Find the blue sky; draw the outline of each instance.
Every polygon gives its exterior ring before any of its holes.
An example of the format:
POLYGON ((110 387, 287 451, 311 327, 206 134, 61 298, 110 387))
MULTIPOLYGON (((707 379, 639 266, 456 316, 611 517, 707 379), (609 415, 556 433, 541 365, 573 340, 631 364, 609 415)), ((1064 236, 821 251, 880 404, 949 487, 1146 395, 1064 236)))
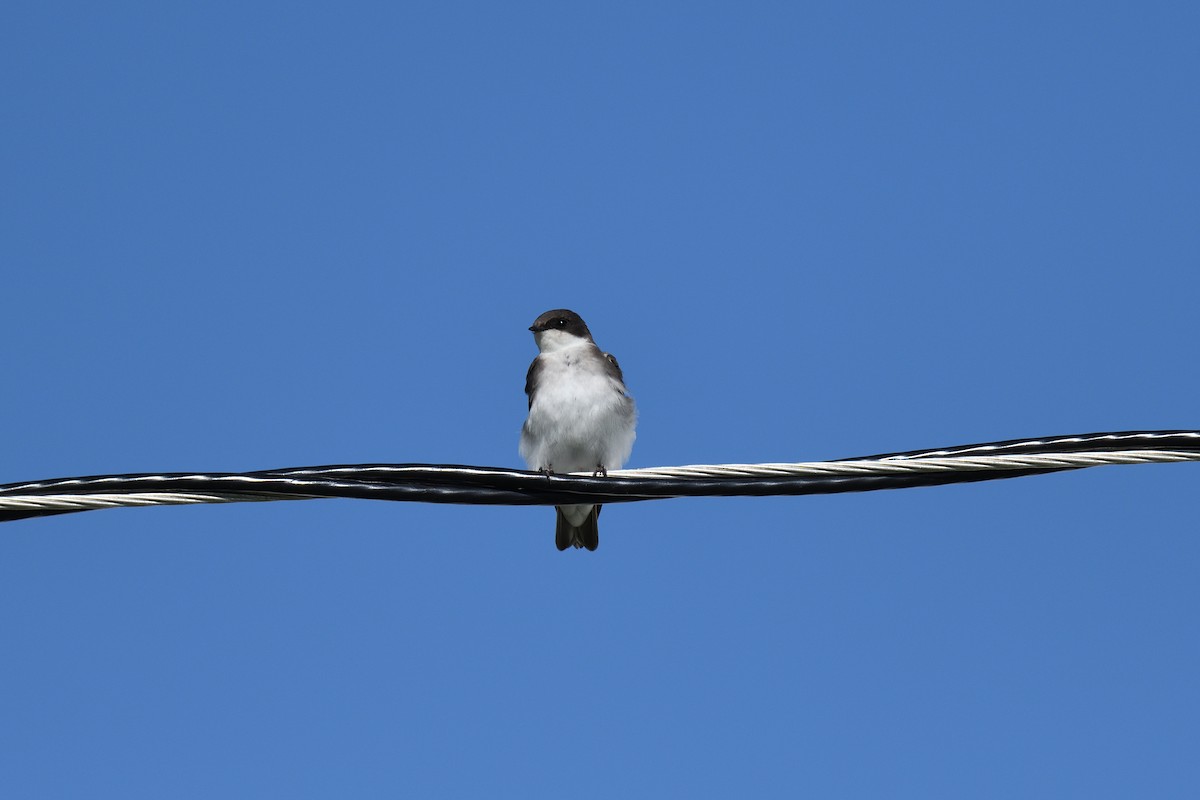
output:
MULTIPOLYGON (((621 362, 642 415, 631 466, 819 459, 1028 436, 1110 430, 1200 427, 1195 341, 1200 205, 1200 12, 1190 3, 309 4, 9 2, 1 12, 0 253, 5 288, 1 482, 112 472, 251 469, 333 463, 422 462, 516 466, 533 317, 551 307, 575 308, 621 362)), ((597 553, 555 551, 551 510, 330 501, 108 511, 8 524, 0 529, 0 792, 8 797, 518 796, 1193 797, 1200 786, 1200 646, 1195 464, 1102 469, 1004 482, 835 497, 683 500, 608 508, 597 553)))

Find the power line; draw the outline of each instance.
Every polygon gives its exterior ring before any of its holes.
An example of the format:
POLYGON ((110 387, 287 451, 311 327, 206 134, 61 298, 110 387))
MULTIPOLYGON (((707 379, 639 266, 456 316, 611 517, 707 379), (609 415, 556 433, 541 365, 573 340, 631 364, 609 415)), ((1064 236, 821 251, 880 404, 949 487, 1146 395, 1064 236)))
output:
POLYGON ((1115 432, 1012 440, 817 462, 683 466, 611 471, 606 477, 583 474, 559 475, 491 467, 415 464, 335 465, 233 473, 155 473, 90 476, 0 485, 0 522, 105 508, 335 498, 497 505, 545 505, 630 502, 681 497, 802 495, 868 491, 1004 479, 1098 466, 1200 461, 1200 430, 1115 432))

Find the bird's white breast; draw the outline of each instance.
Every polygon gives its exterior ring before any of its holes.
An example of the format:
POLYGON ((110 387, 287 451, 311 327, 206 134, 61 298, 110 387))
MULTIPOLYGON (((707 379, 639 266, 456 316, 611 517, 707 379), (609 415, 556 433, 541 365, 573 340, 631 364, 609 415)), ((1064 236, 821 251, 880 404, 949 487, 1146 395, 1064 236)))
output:
POLYGON ((603 355, 591 341, 577 344, 543 349, 537 381, 537 387, 522 434, 520 451, 531 469, 552 468, 554 472, 592 471, 598 468, 617 469, 629 458, 635 436, 636 413, 632 399, 626 395, 624 386, 607 370, 603 355))

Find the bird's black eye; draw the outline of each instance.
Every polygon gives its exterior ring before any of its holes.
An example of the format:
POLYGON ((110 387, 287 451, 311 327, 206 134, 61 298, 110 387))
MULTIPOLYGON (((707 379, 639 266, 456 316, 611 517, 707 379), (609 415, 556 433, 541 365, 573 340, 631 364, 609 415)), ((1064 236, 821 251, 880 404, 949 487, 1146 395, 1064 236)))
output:
POLYGON ((554 321, 555 326, 561 328, 566 326, 567 322, 566 318, 556 318, 554 321))

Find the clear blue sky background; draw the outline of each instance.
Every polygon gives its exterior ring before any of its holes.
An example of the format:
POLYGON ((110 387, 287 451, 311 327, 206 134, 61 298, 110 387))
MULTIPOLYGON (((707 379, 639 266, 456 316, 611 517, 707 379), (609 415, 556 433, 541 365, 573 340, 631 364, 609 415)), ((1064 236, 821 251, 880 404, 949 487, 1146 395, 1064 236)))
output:
MULTIPOLYGON (((552 306, 576 308, 622 364, 642 414, 631 466, 817 459, 1044 434, 1200 426, 1196 349, 1200 195, 1200 11, 1195 3, 377 3, 9 3, 0 12, 0 251, 4 299, 0 481, 131 471, 249 469, 346 462, 448 462, 516 466, 533 317, 552 306)), ((608 508, 597 554, 554 550, 552 511, 339 501, 106 511, 0 526, 0 795, 16 798, 516 796, 1194 797, 1200 789, 1198 466, 1119 467, 989 484, 832 497, 669 501, 608 508)))

